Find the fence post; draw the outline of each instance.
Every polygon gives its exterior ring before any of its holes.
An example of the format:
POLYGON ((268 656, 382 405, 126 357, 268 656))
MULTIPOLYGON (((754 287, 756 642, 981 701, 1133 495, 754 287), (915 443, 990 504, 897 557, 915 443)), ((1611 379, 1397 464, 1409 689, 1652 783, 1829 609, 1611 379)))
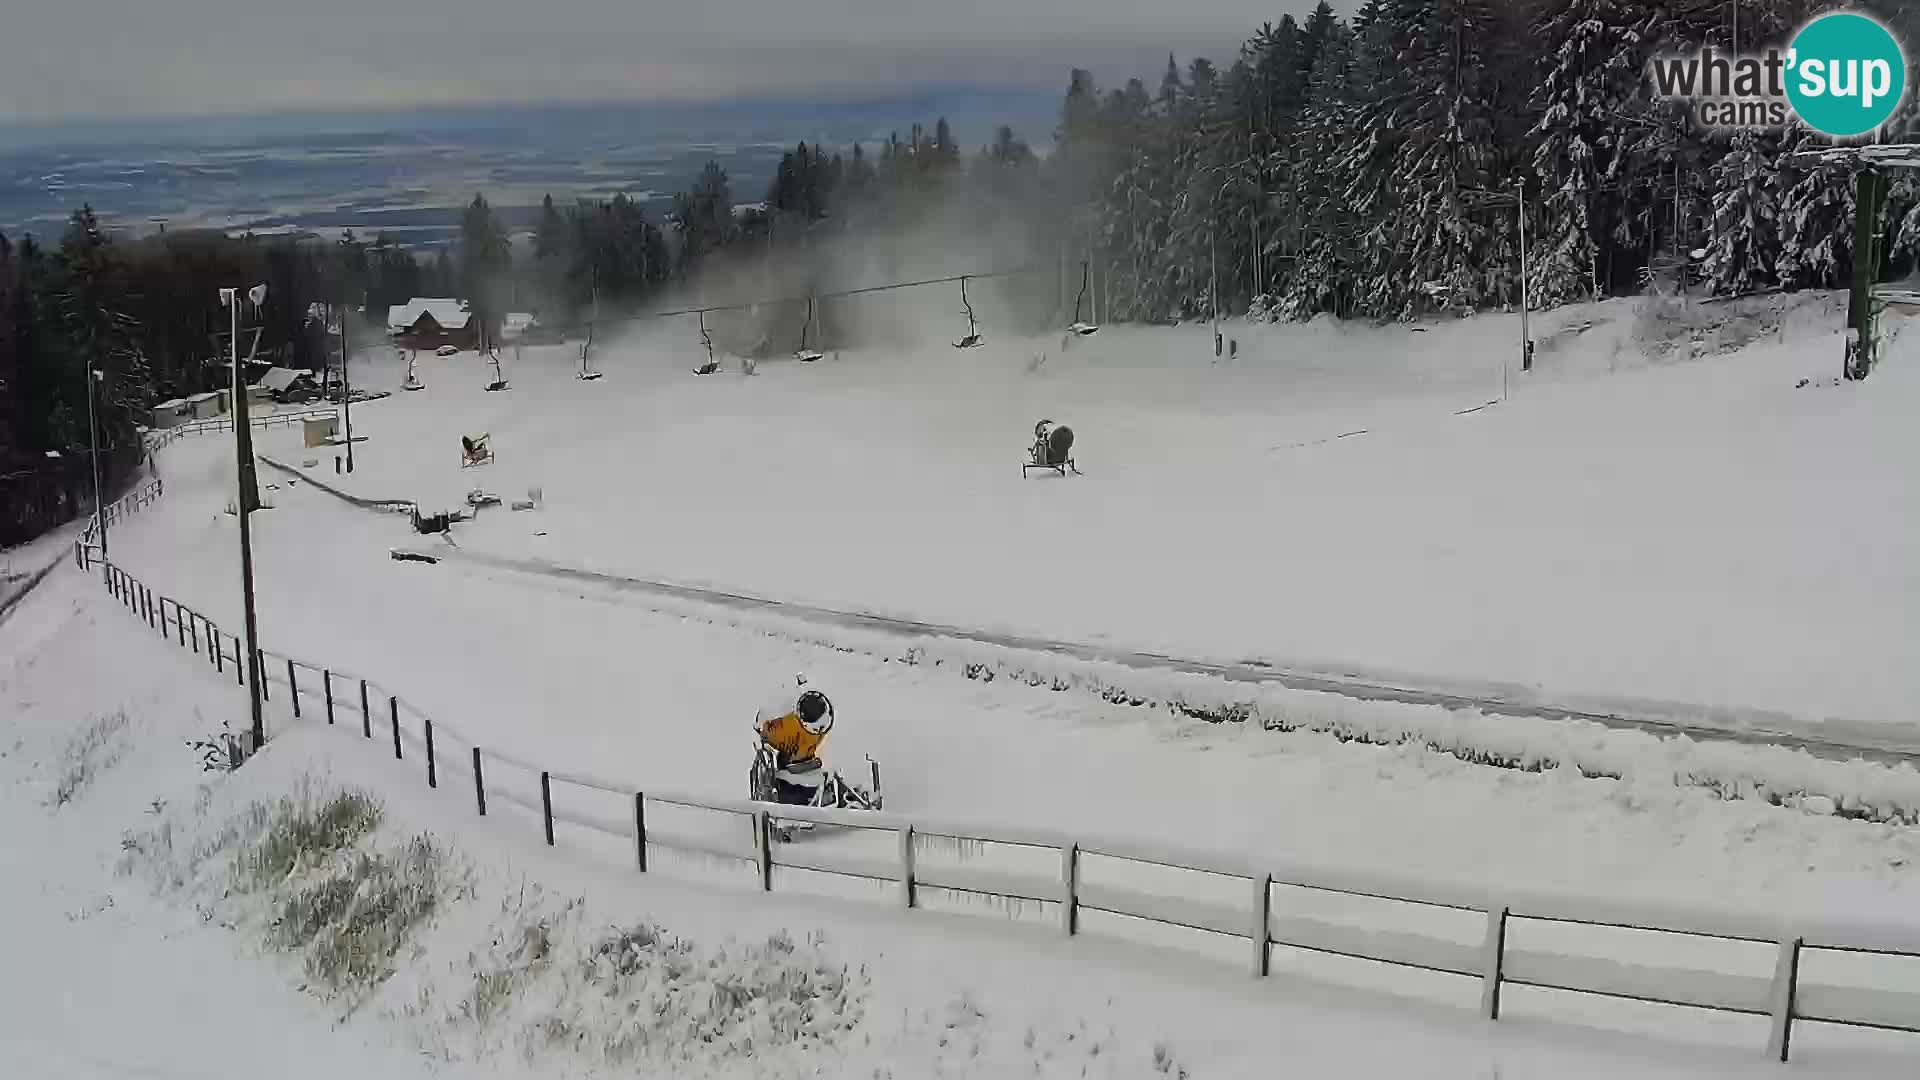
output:
POLYGON ((1070 842, 1062 848, 1062 923, 1065 933, 1070 936, 1077 934, 1077 896, 1079 869, 1079 850, 1077 842, 1070 842))
POLYGON ((174 609, 174 622, 178 638, 178 645, 184 647, 187 642, 186 620, 185 615, 179 603, 175 601, 173 605, 174 609))
POLYGON ((1481 1009, 1483 1015, 1490 1020, 1497 1020, 1499 1016, 1501 986, 1503 975, 1504 943, 1509 909, 1503 905, 1488 909, 1488 922, 1483 951, 1483 964, 1484 978, 1481 1009))
POLYGON ((335 722, 335 707, 331 692, 331 673, 329 669, 323 669, 323 692, 324 696, 327 722, 331 727, 335 722))
POLYGON ((367 682, 361 678, 359 685, 361 711, 363 716, 363 736, 367 739, 372 739, 371 726, 371 718, 367 682))
POLYGON ((1788 1061, 1796 1000, 1798 966, 1803 939, 1797 937, 1781 941, 1771 991, 1771 1028, 1767 1054, 1783 1063, 1788 1061))
POLYGON ((399 721, 397 707, 397 695, 389 697, 390 717, 392 729, 392 737, 394 752, 396 760, 402 760, 403 756, 399 721))
POLYGON ((541 771, 540 780, 544 831, 546 844, 551 847, 555 844, 551 796, 550 774, 546 771, 541 771))
POLYGON ((1269 943, 1272 875, 1262 874, 1254 878, 1255 892, 1254 896, 1252 933, 1254 948, 1253 974, 1258 977, 1266 977, 1270 971, 1270 950, 1269 943))
POLYGON ((192 645, 195 656, 200 653, 199 642, 198 624, 197 621, 198 617, 196 613, 187 623, 192 633, 192 645))
MULTIPOLYGON (((264 655, 264 650, 256 650, 251 674, 258 680, 262 702, 270 701, 269 688, 270 679, 266 675, 267 670, 264 655)), ((236 635, 236 658, 245 651, 243 642, 236 635)))
POLYGON ((289 683, 289 697, 291 702, 292 712, 295 719, 300 719, 302 712, 296 679, 295 664, 289 656, 286 661, 286 667, 289 683))
MULTIPOLYGON (((235 636, 236 685, 245 686, 249 673, 243 660, 245 653, 245 644, 239 637, 235 636)), ((265 680, 262 678, 260 688, 263 702, 266 699, 266 691, 265 680)))
POLYGON ((423 717, 427 771, 427 780, 429 788, 437 788, 437 781, 436 760, 432 720, 428 717, 423 717))
POLYGON ((638 871, 643 873, 647 872, 647 839, 645 819, 645 797, 643 793, 635 792, 634 799, 635 848, 638 871))
MULTIPOLYGON (((218 673, 224 673, 224 643, 220 640, 218 630, 210 623, 206 623, 209 652, 218 673)), ((203 623, 207 622, 203 619, 203 623)))
POLYGON ((760 887, 763 892, 771 891, 771 848, 769 836, 771 829, 770 819, 766 811, 754 811, 753 820, 756 865, 760 887))
POLYGON ((901 887, 904 906, 909 909, 915 908, 917 904, 915 877, 914 852, 915 845, 913 827, 908 823, 902 825, 899 830, 899 843, 901 867, 901 887))
POLYGON ((476 745, 471 751, 472 765, 478 816, 485 817, 487 813, 482 761, 482 750, 476 745))

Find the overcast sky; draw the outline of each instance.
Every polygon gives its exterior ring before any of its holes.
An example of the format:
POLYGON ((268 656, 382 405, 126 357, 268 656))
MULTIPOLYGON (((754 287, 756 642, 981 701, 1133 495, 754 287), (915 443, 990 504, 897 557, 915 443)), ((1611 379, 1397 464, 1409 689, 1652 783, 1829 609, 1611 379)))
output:
POLYGON ((0 123, 42 123, 70 118, 196 115, 500 101, 711 100, 776 93, 863 94, 940 83, 1064 87, 1070 66, 1090 67, 1107 82, 1133 74, 1156 78, 1169 48, 1185 62, 1198 50, 1223 63, 1259 22, 1310 11, 1312 0, 1178 0, 674 0, 0 0, 0 123))

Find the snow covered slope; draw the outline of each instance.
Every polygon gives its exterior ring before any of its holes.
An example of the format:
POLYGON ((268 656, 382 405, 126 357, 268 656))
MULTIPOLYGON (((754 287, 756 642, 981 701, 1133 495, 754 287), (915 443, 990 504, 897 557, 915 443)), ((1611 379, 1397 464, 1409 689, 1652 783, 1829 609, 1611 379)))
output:
MULTIPOLYGON (((571 345, 509 358, 512 392, 482 393, 490 371, 471 355, 421 359, 426 388, 357 412, 357 472, 340 480, 358 493, 454 506, 477 483, 510 500, 543 489, 540 514, 488 513, 459 534, 464 547, 821 604, 1149 651, 1523 697, 1638 698, 1763 709, 1901 740, 1914 732, 1909 642, 1920 639, 1920 578, 1909 553, 1920 505, 1905 472, 1919 437, 1908 419, 1920 403, 1920 338, 1895 336, 1884 368, 1863 385, 1795 385, 1836 371, 1841 347, 1833 301, 1813 296, 1728 321, 1712 339, 1744 346, 1686 363, 1648 361, 1639 341, 1667 333, 1628 300, 1554 312, 1540 323, 1540 369, 1501 385, 1518 327, 1503 315, 1427 327, 1238 326, 1239 358, 1214 361, 1203 329, 1112 328, 1072 344, 991 337, 985 349, 835 354, 813 366, 769 360, 755 377, 690 377, 697 337, 651 323, 598 354, 604 380, 576 382, 571 345), (1020 477, 1018 466, 1034 420, 1071 423, 1085 478, 1020 477), (498 462, 477 470, 459 468, 458 436, 490 431, 498 462)), ((398 383, 399 369, 382 361, 363 379, 398 383)), ((312 457, 267 438, 267 453, 312 457)))
MULTIPOLYGON (((786 897, 778 903, 594 867, 566 847, 551 853, 507 820, 468 818, 453 796, 428 794, 404 768, 363 750, 353 732, 313 725, 286 734, 239 774, 203 776, 183 741, 209 733, 241 700, 222 679, 152 634, 74 571, 61 572, 0 633, 7 665, 0 672, 0 943, 11 960, 0 979, 0 1072, 68 1080, 158 1076, 273 1076, 582 1075, 616 1066, 700 1077, 880 1076, 1232 1078, 1274 1074, 1463 1077, 1750 1076, 1754 1058, 1707 1035, 1653 1040, 1575 1031, 1536 1019, 1485 1029, 1456 1013, 1279 978, 1258 984, 1168 955, 996 925, 786 897), (287 920, 308 909, 300 886, 402 846, 429 837, 444 869, 432 911, 386 959, 392 975, 344 997, 325 988, 326 964, 285 940, 287 920), (288 797, 321 799, 372 792, 379 822, 367 838, 259 890, 258 863, 235 861, 260 821, 247 812, 288 797)), ((1798 1051, 1820 1076, 1875 1078, 1907 1075, 1912 1060, 1821 1043, 1816 1032, 1798 1051)))

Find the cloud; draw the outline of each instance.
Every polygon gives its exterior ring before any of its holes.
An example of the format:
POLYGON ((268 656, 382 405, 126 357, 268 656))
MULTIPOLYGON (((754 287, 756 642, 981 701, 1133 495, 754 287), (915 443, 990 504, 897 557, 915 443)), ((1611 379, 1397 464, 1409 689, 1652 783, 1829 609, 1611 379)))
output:
MULTIPOLYGON (((9 11, 0 50, 0 122, 44 122, 76 117, 130 117, 469 103, 589 100, 715 100, 771 93, 842 93, 940 82, 1019 86, 1064 85, 1068 67, 1090 67, 1107 79, 1155 75, 1167 51, 1225 59, 1257 23, 1243 0, 1184 0, 1176 9, 1085 0, 701 0, 690 3, 647 0, 346 0, 296 5, 236 0, 52 0, 9 11)), ((1285 0, 1259 8, 1261 20, 1306 12, 1311 0, 1285 0)))

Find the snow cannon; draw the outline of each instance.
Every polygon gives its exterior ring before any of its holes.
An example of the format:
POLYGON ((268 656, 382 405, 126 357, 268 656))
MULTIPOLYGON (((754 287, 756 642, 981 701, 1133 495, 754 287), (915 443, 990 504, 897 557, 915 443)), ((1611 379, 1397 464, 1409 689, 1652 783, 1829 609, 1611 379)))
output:
POLYGON ((1052 469, 1064 477, 1070 469, 1075 475, 1080 475, 1071 453, 1074 440, 1073 430, 1065 425, 1056 425, 1052 420, 1044 419, 1035 425, 1034 436, 1028 461, 1023 464, 1023 477, 1032 469, 1052 469))

